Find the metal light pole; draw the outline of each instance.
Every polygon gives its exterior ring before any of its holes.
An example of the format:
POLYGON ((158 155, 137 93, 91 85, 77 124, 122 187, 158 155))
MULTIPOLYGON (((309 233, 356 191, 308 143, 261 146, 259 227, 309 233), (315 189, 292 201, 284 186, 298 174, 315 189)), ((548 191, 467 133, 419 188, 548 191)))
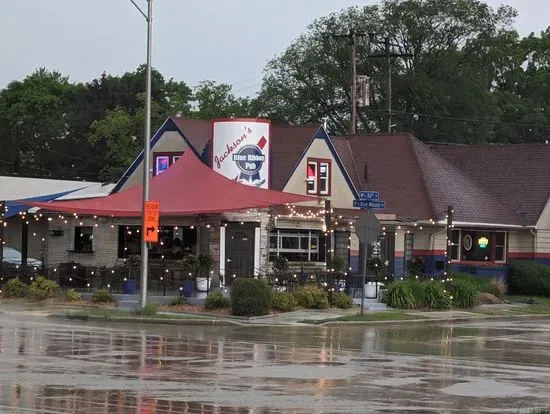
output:
POLYGON ((130 0, 132 3, 144 17, 147 23, 147 52, 146 75, 146 105, 143 165, 143 189, 142 212, 142 228, 141 251, 140 295, 140 300, 139 304, 140 308, 145 307, 147 300, 148 262, 148 249, 147 242, 143 239, 146 233, 145 224, 145 204, 149 199, 149 182, 150 148, 151 126, 151 66, 152 44, 152 4, 153 0, 147 0, 148 6, 147 14, 144 13, 134 0, 130 0))

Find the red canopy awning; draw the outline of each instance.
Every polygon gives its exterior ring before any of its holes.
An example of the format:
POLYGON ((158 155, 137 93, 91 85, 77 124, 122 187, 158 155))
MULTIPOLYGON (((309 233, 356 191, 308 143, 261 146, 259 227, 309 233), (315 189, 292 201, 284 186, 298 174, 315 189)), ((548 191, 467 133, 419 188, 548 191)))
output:
MULTIPOLYGON (((191 151, 187 151, 175 164, 161 174, 151 179, 149 199, 160 202, 160 216, 167 216, 215 213, 268 207, 290 203, 318 201, 320 198, 268 190, 245 185, 226 178, 211 169, 200 161, 191 151)), ((142 185, 138 185, 127 190, 104 197, 66 201, 38 202, 20 201, 20 203, 53 211, 103 216, 132 217, 142 216, 142 185)))

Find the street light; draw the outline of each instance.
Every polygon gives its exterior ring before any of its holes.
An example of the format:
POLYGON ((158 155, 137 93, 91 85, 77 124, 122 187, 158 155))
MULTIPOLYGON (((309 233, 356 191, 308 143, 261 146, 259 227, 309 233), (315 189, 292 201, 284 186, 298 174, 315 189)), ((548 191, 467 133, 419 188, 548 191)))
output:
POLYGON ((145 123, 143 167, 143 189, 142 212, 142 222, 141 259, 140 286, 140 300, 139 304, 141 308, 145 307, 147 299, 148 261, 148 248, 147 243, 144 239, 145 231, 145 204, 149 199, 149 175, 150 153, 151 119, 151 65, 152 43, 152 4, 153 0, 147 0, 148 6, 147 14, 138 6, 134 0, 130 0, 131 2, 143 16, 147 23, 147 51, 146 74, 146 108, 145 123))

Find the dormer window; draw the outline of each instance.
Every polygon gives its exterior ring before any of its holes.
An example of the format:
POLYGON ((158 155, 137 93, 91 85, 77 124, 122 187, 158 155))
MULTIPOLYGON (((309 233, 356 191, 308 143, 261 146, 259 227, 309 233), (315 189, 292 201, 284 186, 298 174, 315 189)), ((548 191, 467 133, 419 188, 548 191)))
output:
POLYGON ((167 153, 154 153, 154 176, 158 175, 165 171, 179 159, 183 153, 181 152, 171 152, 167 153))
POLYGON ((331 164, 331 160, 323 159, 318 159, 308 158, 307 162, 306 179, 306 190, 307 194, 316 195, 323 195, 327 196, 330 195, 331 164))

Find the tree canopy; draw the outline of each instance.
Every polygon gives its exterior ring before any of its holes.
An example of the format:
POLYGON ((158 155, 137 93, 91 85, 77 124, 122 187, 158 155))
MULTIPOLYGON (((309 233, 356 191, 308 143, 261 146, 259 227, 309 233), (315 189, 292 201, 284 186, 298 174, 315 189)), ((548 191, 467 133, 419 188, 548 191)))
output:
MULTIPOLYGON (((550 138, 550 29, 523 37, 512 27, 518 12, 507 6, 493 8, 478 0, 382 0, 379 4, 342 10, 316 20, 280 55, 267 63, 260 92, 253 98, 236 96, 230 85, 207 80, 191 87, 182 80, 166 79, 155 69, 152 74, 152 128, 153 132, 171 115, 205 119, 224 117, 268 117, 274 122, 297 124, 328 121, 329 133, 346 136, 350 128, 351 76, 350 44, 345 38, 332 36, 348 34, 351 29, 362 35, 357 38, 357 73, 370 77, 371 95, 370 106, 358 109, 358 132, 386 132, 388 123, 388 68, 392 74, 392 130, 411 132, 421 140, 458 143, 519 143, 544 142, 550 138), (389 39, 391 52, 408 57, 393 57, 389 62, 383 57, 385 37, 389 39)), ((73 83, 63 74, 40 68, 22 80, 12 82, 0 92, 0 173, 62 178, 113 181, 127 168, 142 146, 144 133, 145 69, 143 65, 119 76, 104 73, 87 83, 73 83)))

